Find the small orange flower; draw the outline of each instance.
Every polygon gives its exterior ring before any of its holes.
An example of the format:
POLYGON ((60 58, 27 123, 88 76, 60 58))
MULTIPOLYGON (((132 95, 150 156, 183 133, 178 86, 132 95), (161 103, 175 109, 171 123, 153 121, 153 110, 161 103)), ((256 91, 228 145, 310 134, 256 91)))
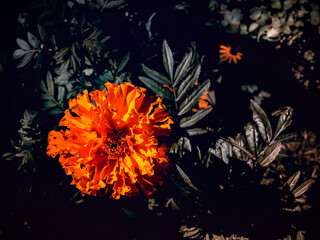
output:
POLYGON ((208 102, 208 98, 207 96, 209 92, 207 91, 205 91, 203 95, 201 97, 198 104, 199 109, 195 109, 197 108, 192 109, 193 112, 196 112, 202 109, 206 109, 212 107, 210 103, 208 102))
POLYGON ((228 59, 228 63, 231 63, 233 61, 236 65, 237 61, 237 60, 241 60, 241 56, 243 56, 243 54, 237 51, 236 54, 231 53, 231 46, 228 46, 220 45, 220 51, 219 49, 220 55, 220 59, 223 61, 227 61, 228 59))
POLYGON ((73 180, 71 184, 76 186, 84 195, 97 194, 97 192, 104 194, 112 190, 111 198, 119 199, 120 195, 127 196, 138 195, 140 188, 148 196, 155 191, 155 185, 163 183, 160 175, 165 173, 169 162, 166 154, 169 150, 164 143, 159 147, 157 137, 171 134, 171 126, 173 122, 160 98, 146 95, 146 89, 140 89, 128 83, 117 85, 106 83, 107 91, 94 91, 89 94, 86 89, 74 99, 69 101, 70 110, 66 110, 64 116, 61 120, 59 126, 66 126, 67 130, 53 131, 49 132, 47 154, 53 157, 60 154, 59 160, 67 175, 72 175, 73 180))

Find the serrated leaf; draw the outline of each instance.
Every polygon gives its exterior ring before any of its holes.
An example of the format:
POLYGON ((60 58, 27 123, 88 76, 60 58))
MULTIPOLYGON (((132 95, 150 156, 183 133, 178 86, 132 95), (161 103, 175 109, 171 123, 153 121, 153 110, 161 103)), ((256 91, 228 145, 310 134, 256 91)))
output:
POLYGON ((166 40, 164 40, 162 46, 163 63, 166 70, 170 77, 171 81, 173 80, 173 70, 174 62, 172 52, 169 46, 168 45, 166 40))
POLYGON ((16 49, 13 53, 13 58, 16 59, 20 58, 26 54, 27 53, 29 52, 22 49, 16 49))
POLYGON ((29 45, 25 40, 18 38, 16 40, 17 44, 21 49, 29 51, 27 50, 31 50, 30 46, 29 45))
POLYGON ((199 189, 193 185, 192 181, 191 180, 180 167, 176 164, 176 167, 180 175, 183 179, 185 183, 186 183, 192 188, 197 191, 199 191, 199 189))
POLYGON ((184 80, 183 80, 178 89, 177 96, 176 102, 177 101, 178 101, 184 97, 187 93, 195 84, 199 77, 201 70, 201 65, 199 64, 188 77, 184 80))
POLYGON ((146 75, 152 79, 158 82, 162 85, 171 85, 171 83, 169 79, 158 72, 149 68, 143 64, 142 65, 141 64, 142 68, 142 69, 146 75))
POLYGON ((253 119, 256 123, 258 127, 260 133, 263 139, 266 143, 269 143, 271 141, 272 135, 272 128, 269 120, 267 116, 263 110, 257 103, 252 100, 250 100, 250 106, 253 113, 253 119))
POLYGON ((127 64, 129 60, 130 56, 130 52, 128 52, 123 58, 120 63, 117 70, 116 74, 117 74, 122 71, 127 64))
POLYGON ((171 91, 152 79, 140 76, 139 75, 139 80, 141 81, 150 89, 155 93, 160 95, 162 97, 171 100, 173 100, 173 95, 171 91))
POLYGON ((194 90, 180 105, 178 115, 180 116, 184 114, 193 108, 198 102, 201 97, 204 93, 206 91, 209 89, 211 84, 210 79, 208 79, 194 90))
POLYGON ((294 190, 292 192, 294 195, 294 197, 298 197, 307 191, 312 185, 315 181, 316 180, 310 179, 304 182, 294 190))
POLYGON ((190 116, 182 118, 180 122, 180 127, 183 128, 189 127, 193 125, 202 119, 212 111, 212 110, 211 106, 210 108, 200 110, 194 114, 190 116))
POLYGON ((257 154, 257 152, 259 141, 259 134, 255 126, 251 123, 247 123, 244 127, 246 139, 250 150, 252 153, 257 154))
POLYGON ((17 68, 19 68, 23 67, 27 64, 29 63, 33 56, 34 52, 27 52, 23 57, 21 61, 17 64, 17 68))
POLYGON ((177 86, 180 81, 181 80, 185 77, 190 68, 193 53, 191 50, 183 59, 179 65, 178 66, 175 72, 174 79, 174 83, 173 85, 174 87, 177 86))
POLYGON ((267 167, 271 162, 275 160, 275 159, 278 155, 281 149, 281 142, 276 142, 268 147, 264 153, 259 157, 258 162, 263 167, 267 167))
POLYGON ((63 102, 65 94, 65 87, 61 86, 59 86, 58 89, 58 94, 57 98, 58 102, 63 102))
POLYGON ((292 123, 293 109, 290 107, 285 107, 282 111, 274 113, 272 114, 274 115, 278 115, 280 114, 279 120, 278 121, 277 128, 274 135, 273 139, 276 139, 280 133, 288 127, 292 123))
POLYGON ((291 192, 292 190, 295 186, 300 176, 300 171, 298 171, 292 176, 291 176, 285 184, 286 185, 288 185, 290 189, 291 192))

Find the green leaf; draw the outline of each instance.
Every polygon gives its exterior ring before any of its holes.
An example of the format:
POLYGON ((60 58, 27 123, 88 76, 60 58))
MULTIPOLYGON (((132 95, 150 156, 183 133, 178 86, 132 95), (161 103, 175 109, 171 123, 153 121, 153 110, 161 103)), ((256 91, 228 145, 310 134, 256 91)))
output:
POLYGON ((104 70, 103 74, 99 76, 99 80, 103 81, 104 82, 114 81, 114 77, 111 71, 107 70, 104 70))
POLYGON ((276 111, 272 114, 275 115, 280 115, 278 122, 276 131, 274 135, 273 139, 276 139, 280 133, 288 127, 292 123, 293 109, 290 107, 286 107, 278 111, 276 111))
POLYGON ((135 213, 131 210, 127 208, 123 207, 121 208, 124 213, 129 217, 133 219, 136 219, 136 217, 135 213))
POLYGON ((17 68, 19 68, 23 67, 27 64, 29 63, 33 56, 34 52, 27 52, 22 59, 17 65, 17 68))
POLYGON ((180 167, 176 164, 176 167, 180 175, 183 179, 185 183, 186 183, 192 188, 197 191, 199 191, 199 189, 193 185, 192 181, 191 180, 180 167))
POLYGON ((185 77, 190 68, 193 53, 191 50, 183 59, 179 65, 178 66, 175 72, 174 79, 174 83, 173 85, 174 87, 177 86, 180 81, 181 80, 185 77))
POLYGON ((294 197, 297 197, 301 195, 307 191, 312 185, 315 181, 316 180, 310 179, 304 182, 299 186, 292 192, 294 195, 294 197))
POLYGON ((260 133, 263 139, 266 143, 269 143, 271 141, 272 135, 272 128, 269 120, 267 116, 263 110, 257 103, 252 100, 250 100, 250 106, 253 113, 253 119, 256 123, 258 127, 260 133))
POLYGON ((130 56, 130 52, 128 52, 121 61, 118 67, 116 74, 117 74, 124 69, 124 68, 127 64, 129 60, 130 56))
POLYGON ((21 49, 29 51, 27 50, 31 50, 30 46, 29 45, 25 40, 18 38, 16 40, 17 44, 21 49))
POLYGON ((162 46, 163 63, 168 74, 169 74, 171 81, 173 80, 173 70, 174 62, 172 52, 169 46, 168 45, 166 40, 164 40, 162 46))
POLYGON ((160 95, 162 97, 171 100, 173 100, 173 95, 171 91, 152 79, 140 76, 139 75, 139 80, 141 81, 150 89, 155 93, 160 95))
POLYGON ((201 70, 201 65, 199 64, 193 71, 180 85, 178 89, 177 96, 176 102, 183 98, 186 94, 195 84, 199 77, 201 70))
POLYGON ((59 108, 56 108, 50 111, 49 112, 50 115, 56 115, 64 112, 59 108))
POLYGON ((149 68, 143 64, 142 65, 141 64, 142 68, 142 69, 146 75, 152 79, 158 82, 162 85, 171 85, 171 83, 169 79, 158 72, 149 68))
POLYGON ((263 167, 267 167, 278 155, 281 149, 281 142, 276 142, 268 147, 264 153, 259 157, 258 162, 263 167))
POLYGON ((180 116, 184 114, 193 108, 198 102, 200 98, 204 93, 206 91, 209 89, 211 84, 210 79, 208 79, 194 90, 180 105, 178 115, 180 116))
POLYGON ((43 104, 44 108, 43 106, 43 110, 46 110, 50 108, 56 107, 58 105, 56 103, 50 100, 49 101, 45 101, 43 104))
POLYGON ((189 127, 193 125, 202 119, 212 111, 212 107, 209 108, 200 110, 194 114, 190 116, 182 118, 180 122, 180 127, 183 128, 189 127))

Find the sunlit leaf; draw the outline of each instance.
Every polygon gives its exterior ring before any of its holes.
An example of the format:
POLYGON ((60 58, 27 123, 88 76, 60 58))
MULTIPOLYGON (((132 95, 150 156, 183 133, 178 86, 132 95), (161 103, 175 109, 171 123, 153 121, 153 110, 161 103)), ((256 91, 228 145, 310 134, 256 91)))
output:
POLYGON ((280 114, 279 120, 278 121, 277 128, 274 135, 273 139, 276 139, 280 133, 288 127, 292 123, 293 109, 290 107, 286 107, 272 113, 273 117, 274 115, 278 115, 280 114))
POLYGON ((291 192, 292 190, 295 186, 300 176, 300 171, 298 171, 292 176, 291 176, 285 184, 287 184, 289 187, 291 192))
POLYGON ((211 83, 209 79, 208 79, 195 89, 180 105, 178 115, 180 116, 184 114, 193 108, 198 102, 200 98, 204 93, 206 91, 210 88, 211 83))
POLYGON ((257 154, 257 152, 259 141, 259 135, 258 131, 255 126, 251 123, 247 123, 244 127, 246 139, 249 146, 250 151, 255 154, 257 154))

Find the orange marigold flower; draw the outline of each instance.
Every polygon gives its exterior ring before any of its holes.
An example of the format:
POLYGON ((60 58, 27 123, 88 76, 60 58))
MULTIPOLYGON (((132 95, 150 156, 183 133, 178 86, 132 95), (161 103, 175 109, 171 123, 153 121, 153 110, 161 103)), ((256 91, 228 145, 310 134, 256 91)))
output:
POLYGON ((228 63, 231 63, 233 61, 236 65, 237 61, 237 60, 241 60, 241 58, 243 55, 243 54, 237 51, 234 55, 232 52, 232 50, 231 46, 228 46, 220 45, 220 51, 219 49, 220 55, 221 62, 222 61, 227 61, 228 59, 228 63))
POLYGON ((198 104, 199 109, 194 108, 194 109, 191 110, 194 112, 196 112, 202 109, 204 109, 212 107, 210 103, 208 102, 208 98, 207 96, 209 92, 207 91, 205 91, 203 95, 201 97, 198 104))
POLYGON ((157 137, 171 134, 171 126, 173 122, 160 98, 146 95, 146 89, 140 89, 129 83, 118 85, 106 83, 107 91, 94 91, 89 94, 86 89, 74 99, 69 101, 70 110, 66 110, 64 116, 61 120, 59 126, 66 126, 67 130, 53 131, 49 132, 47 154, 53 157, 60 154, 59 161, 68 175, 72 175, 73 180, 71 184, 76 186, 83 194, 96 195, 98 191, 102 194, 112 192, 111 197, 118 200, 121 195, 130 196, 139 194, 139 188, 148 196, 155 191, 155 185, 162 184, 161 174, 164 174, 169 163, 166 153, 170 150, 164 143, 159 147, 157 137))

